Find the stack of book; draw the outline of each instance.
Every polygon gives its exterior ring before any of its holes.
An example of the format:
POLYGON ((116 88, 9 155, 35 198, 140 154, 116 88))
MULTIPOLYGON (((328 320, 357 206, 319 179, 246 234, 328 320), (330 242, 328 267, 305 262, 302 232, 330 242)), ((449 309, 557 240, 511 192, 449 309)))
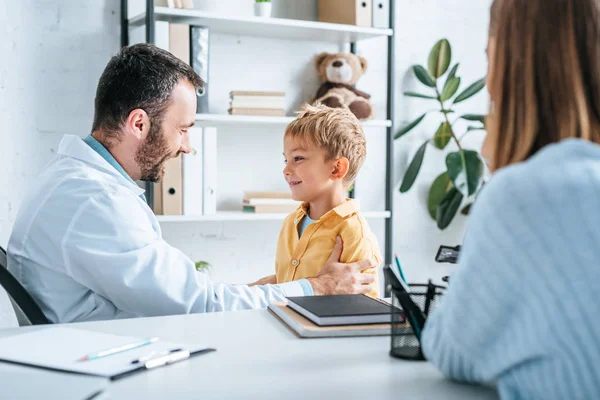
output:
POLYGON ((242 203, 243 211, 253 213, 290 213, 296 210, 300 206, 301 202, 292 199, 291 193, 287 192, 245 192, 242 203))
MULTIPOLYGON (((270 303, 268 309, 294 332, 297 336, 305 338, 328 337, 375 336, 390 335, 392 330, 391 319, 392 308, 398 317, 398 322, 405 324, 402 310, 382 300, 356 294, 356 295, 317 296, 303 297, 287 297, 287 303, 270 303)), ((394 329, 405 329, 409 326, 395 324, 394 329)))
POLYGON ((285 116, 285 92, 269 92, 247 91, 231 91, 230 96, 231 100, 229 112, 232 115, 248 115, 271 116, 285 116))

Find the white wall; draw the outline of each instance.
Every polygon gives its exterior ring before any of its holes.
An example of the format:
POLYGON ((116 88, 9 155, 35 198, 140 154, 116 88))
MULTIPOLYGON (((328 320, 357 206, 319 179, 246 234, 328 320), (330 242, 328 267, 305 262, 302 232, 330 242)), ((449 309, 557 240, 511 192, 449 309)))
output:
MULTIPOLYGON (((27 187, 35 183, 35 177, 54 153, 63 133, 86 135, 91 127, 94 91, 98 78, 110 56, 119 49, 119 1, 74 2, 67 0, 24 0, 20 2, 0 1, 0 95, 0 188, 0 245, 5 246, 21 199, 27 187)), ((413 63, 425 63, 430 48, 440 37, 447 37, 453 45, 454 58, 462 63, 459 72, 466 84, 484 75, 486 68, 485 53, 489 0, 398 0, 396 88, 397 102, 397 127, 435 106, 422 100, 404 99, 401 92, 418 87, 408 70, 413 63)), ((284 90, 288 93, 289 113, 315 93, 319 85, 313 69, 312 57, 322 51, 348 50, 332 44, 220 35, 213 34, 209 82, 212 112, 226 113, 229 90, 244 89, 284 90)), ((163 224, 164 237, 195 260, 204 259, 214 264, 212 274, 216 279, 243 283, 272 272, 276 240, 280 222, 256 222, 163 224)), ((408 194, 395 194, 395 248, 411 281, 442 276, 448 268, 434 263, 433 257, 439 244, 455 244, 460 242, 464 229, 464 218, 457 218, 445 232, 440 232, 428 215, 425 204, 428 185, 444 168, 444 153, 430 147, 419 179, 408 194)), ((241 131, 221 129, 219 133, 219 208, 230 210, 238 206, 242 190, 286 190, 281 174, 281 129, 252 128, 241 131)), ((380 210, 384 207, 385 161, 385 133, 384 129, 370 128, 366 130, 368 144, 368 159, 358 181, 358 190, 365 210, 380 210)), ((359 43, 358 52, 369 59, 370 69, 357 86, 372 94, 377 115, 385 116, 386 66, 386 39, 375 39, 359 43)), ((434 132, 439 122, 433 117, 418 130, 396 142, 397 181, 424 138, 434 132)), ((274 0, 274 16, 307 19, 316 19, 316 0, 274 0)), ((197 6, 225 13, 252 14, 252 0, 196 0, 197 6)), ((467 103, 464 111, 485 113, 488 98, 482 93, 467 103)), ((383 245, 383 220, 370 220, 371 226, 383 245)), ((480 145, 481 137, 473 133, 469 140, 474 148, 480 145)))

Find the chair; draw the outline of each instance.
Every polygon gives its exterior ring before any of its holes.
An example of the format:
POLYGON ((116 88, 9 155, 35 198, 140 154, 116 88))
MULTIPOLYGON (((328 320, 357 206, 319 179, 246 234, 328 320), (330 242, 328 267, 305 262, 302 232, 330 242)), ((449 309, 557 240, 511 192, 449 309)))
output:
POLYGON ((7 293, 12 303, 20 325, 25 325, 29 324, 36 325, 48 324, 51 323, 46 317, 36 302, 26 290, 8 270, 7 257, 6 251, 0 246, 0 284, 7 293))

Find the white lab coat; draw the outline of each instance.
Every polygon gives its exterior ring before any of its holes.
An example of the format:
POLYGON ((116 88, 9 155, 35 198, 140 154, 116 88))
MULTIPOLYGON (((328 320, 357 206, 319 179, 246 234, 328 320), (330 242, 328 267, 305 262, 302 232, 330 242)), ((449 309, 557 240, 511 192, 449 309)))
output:
POLYGON ((123 176, 111 165, 77 136, 67 135, 61 141, 57 155, 48 165, 22 203, 8 246, 9 269, 32 295, 52 322, 66 322, 260 308, 264 308, 269 302, 282 300, 286 296, 302 296, 306 283, 292 282, 284 284, 253 287, 212 282, 205 274, 196 271, 193 262, 180 251, 163 241, 160 227, 152 211, 140 197, 143 190, 123 176))

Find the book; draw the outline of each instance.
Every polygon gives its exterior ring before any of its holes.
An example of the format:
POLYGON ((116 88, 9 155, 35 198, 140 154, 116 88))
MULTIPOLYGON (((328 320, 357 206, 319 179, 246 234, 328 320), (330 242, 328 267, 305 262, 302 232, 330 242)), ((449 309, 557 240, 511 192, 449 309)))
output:
POLYGON ((190 143, 193 150, 188 154, 183 154, 183 184, 182 188, 183 192, 183 215, 203 215, 203 129, 194 127, 189 130, 190 143))
POLYGON ((231 108, 228 110, 230 115, 249 115, 270 116, 285 116, 285 109, 257 108, 231 108))
POLYGON ((264 96, 250 95, 252 96, 244 95, 233 95, 232 97, 231 95, 231 100, 245 101, 266 102, 275 102, 284 103, 285 101, 285 97, 283 96, 264 96))
POLYGON ((242 203, 245 205, 293 205, 297 207, 303 203, 292 199, 282 198, 245 198, 242 203))
POLYGON ((292 331, 298 338, 314 338, 337 337, 374 336, 389 336, 391 333, 391 326, 390 322, 383 324, 353 325, 339 326, 328 326, 322 327, 317 325, 288 307, 286 303, 280 303, 276 302, 269 304, 268 309, 272 314, 292 331))
POLYGON ((283 192, 275 191, 244 191, 244 198, 247 199, 269 198, 271 199, 275 198, 280 199, 292 199, 291 192, 287 191, 281 191, 283 192))
POLYGON ((310 320, 319 326, 346 325, 391 323, 391 304, 379 299, 375 299, 362 294, 355 295, 312 296, 296 297, 288 297, 288 306, 292 309, 310 320))
POLYGON ((285 109, 285 100, 282 99, 278 100, 271 100, 267 97, 263 98, 268 100, 262 100, 261 97, 256 97, 253 99, 242 99, 234 98, 231 102, 229 107, 233 109, 238 108, 254 108, 281 109, 285 109))
POLYGON ((298 206, 294 204, 276 204, 254 205, 247 205, 243 204, 242 207, 244 212, 255 213, 290 213, 296 210, 298 206))
POLYGON ((285 96, 285 92, 279 92, 257 91, 231 91, 230 94, 231 97, 238 96, 270 96, 283 97, 285 96))

